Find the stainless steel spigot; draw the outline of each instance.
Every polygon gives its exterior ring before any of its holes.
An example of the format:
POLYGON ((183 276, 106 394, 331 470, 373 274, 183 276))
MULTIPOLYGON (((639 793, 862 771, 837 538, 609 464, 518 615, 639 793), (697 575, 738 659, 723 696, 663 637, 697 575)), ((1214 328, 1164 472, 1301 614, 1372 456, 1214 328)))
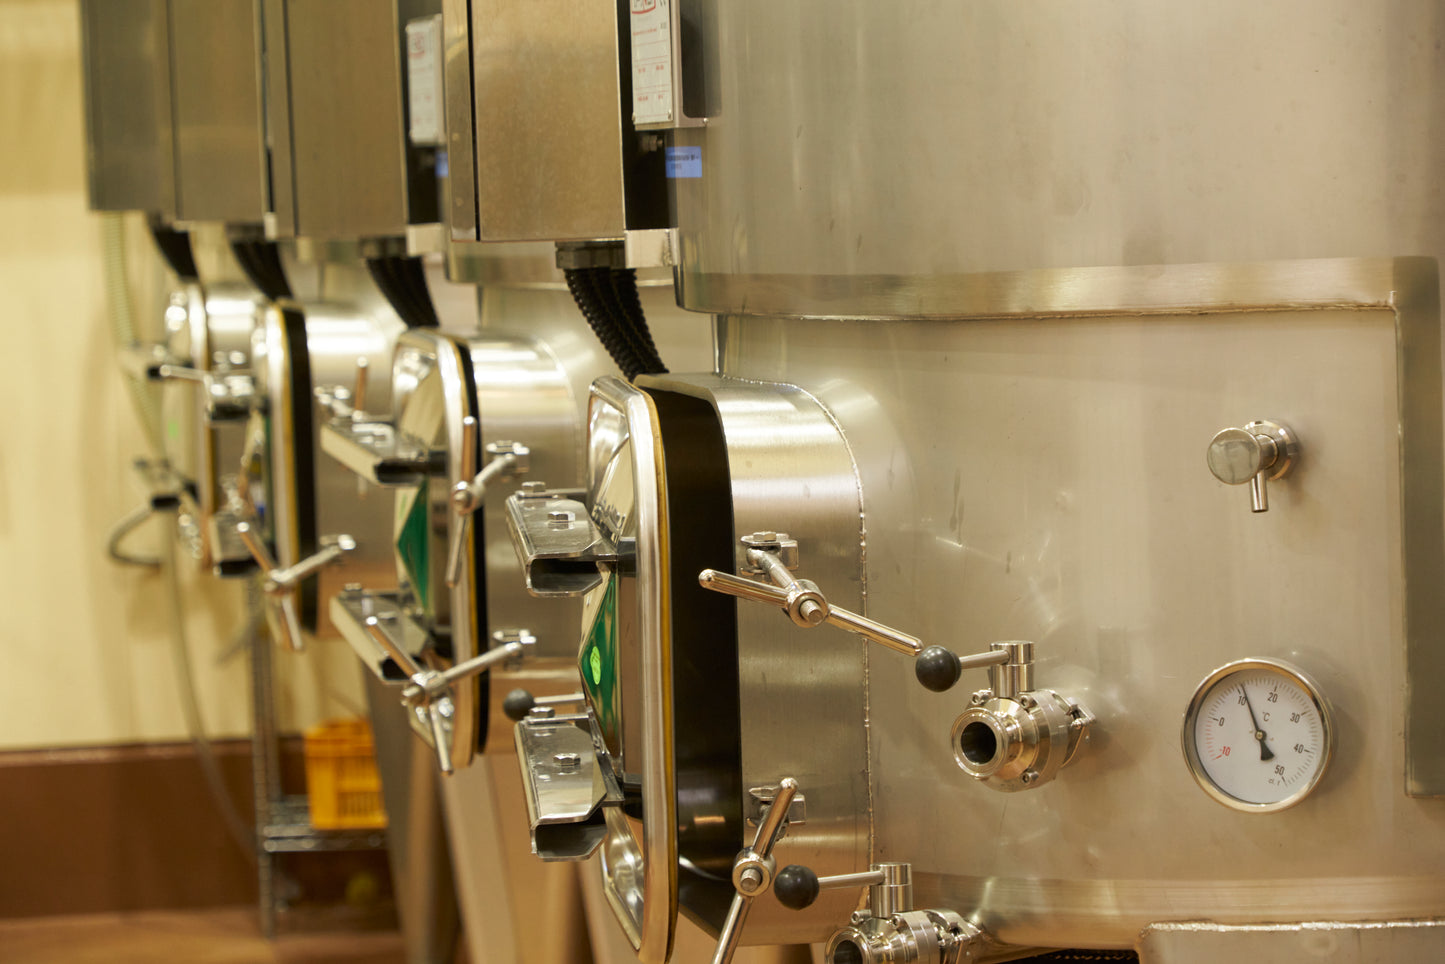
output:
POLYGON ((410 681, 402 690, 401 701, 428 728, 440 771, 450 776, 454 771, 451 755, 451 718, 454 714, 453 688, 456 683, 478 674, 498 663, 520 658, 527 646, 535 644, 535 637, 524 630, 512 631, 512 637, 482 654, 443 670, 435 670, 416 661, 391 639, 375 615, 364 619, 365 629, 372 639, 407 676, 410 681))
POLYGON ((825 959, 832 964, 961 964, 974 961, 990 942, 981 929, 953 911, 914 910, 910 863, 879 863, 867 872, 818 878, 808 867, 793 864, 778 871, 773 887, 780 904, 798 911, 812 904, 822 889, 869 886, 868 911, 856 913, 851 923, 833 934, 825 948, 825 959))
POLYGON ((1240 428, 1227 428, 1217 433, 1210 441, 1206 457, 1211 473, 1222 482, 1232 485, 1250 483, 1251 489, 1252 512, 1258 513, 1268 511, 1267 482, 1281 479, 1289 473, 1299 456, 1299 444, 1296 436, 1286 425, 1269 420, 1255 420, 1240 428))
POLYGON ((339 535, 323 539, 323 547, 317 552, 284 569, 280 567, 250 522, 243 521, 236 524, 235 530, 263 573, 263 591, 277 613, 276 627, 289 648, 298 652, 304 650, 304 639, 300 622, 291 593, 302 580, 324 567, 334 563, 357 545, 349 535, 339 535))
POLYGON ((797 781, 790 777, 781 779, 775 796, 764 812, 751 845, 739 853, 734 862, 732 876, 735 893, 719 937, 712 964, 729 964, 736 950, 752 901, 772 886, 775 868, 772 850, 786 832, 789 809, 798 790, 797 781))
POLYGON ((766 578, 769 582, 706 569, 699 573, 698 580, 704 588, 781 608, 795 624, 803 628, 813 628, 825 622, 860 635, 869 640, 906 655, 917 656, 923 648, 920 639, 840 607, 830 605, 817 585, 809 580, 793 577, 792 572, 798 565, 797 542, 786 533, 758 532, 742 538, 751 572, 766 578))
POLYGON ((470 538, 473 513, 482 507, 487 486, 494 481, 527 472, 530 449, 521 443, 500 440, 488 444, 484 449, 491 458, 486 465, 478 467, 476 458, 477 420, 471 415, 462 420, 462 443, 459 460, 462 474, 472 477, 456 482, 451 493, 451 504, 460 521, 451 530, 446 580, 448 586, 455 587, 459 579, 465 547, 470 538))

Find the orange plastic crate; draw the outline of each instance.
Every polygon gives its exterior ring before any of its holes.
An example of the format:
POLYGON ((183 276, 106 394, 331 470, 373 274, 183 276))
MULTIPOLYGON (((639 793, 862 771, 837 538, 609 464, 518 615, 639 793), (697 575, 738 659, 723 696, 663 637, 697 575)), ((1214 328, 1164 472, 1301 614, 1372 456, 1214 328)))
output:
POLYGON ((369 722, 361 719, 328 720, 306 730, 304 735, 307 788, 311 825, 320 830, 384 828, 387 823, 376 762, 373 736, 369 722))

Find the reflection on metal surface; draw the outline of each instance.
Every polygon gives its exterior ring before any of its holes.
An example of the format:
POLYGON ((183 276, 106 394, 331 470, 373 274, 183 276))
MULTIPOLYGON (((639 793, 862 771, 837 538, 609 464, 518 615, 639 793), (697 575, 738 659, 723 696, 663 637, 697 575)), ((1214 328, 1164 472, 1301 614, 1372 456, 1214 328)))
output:
POLYGON ((962 707, 918 698, 915 681, 878 659, 869 677, 875 825, 881 852, 913 859, 920 904, 973 909, 997 937, 1018 945, 1130 947, 1140 927, 1185 915, 1230 922, 1438 917, 1445 893, 1431 878, 1442 855, 1437 804, 1405 797, 1438 793, 1445 770, 1441 704, 1428 695, 1445 668, 1436 639, 1442 631, 1441 418, 1438 276, 1429 258, 1042 272, 990 279, 970 303, 984 317, 863 323, 736 317, 719 321, 719 354, 724 372, 801 383, 830 405, 856 456, 867 499, 869 615, 916 614, 918 636, 932 640, 958 632, 1037 639, 1041 674, 1109 722, 1066 778, 1025 796, 990 794, 962 776, 926 733, 941 733, 962 707), (1341 709, 1340 753, 1307 805, 1273 819, 1250 819, 1209 802, 1178 763, 1177 714, 1204 673, 1250 651, 1307 664, 1341 709), (1288 422, 1312 447, 1263 517, 1218 494, 1200 462, 1202 443, 1233 418, 1264 413, 1288 422), (934 833, 938 812, 958 814, 944 842, 934 833), (1293 864, 1282 880, 1276 854, 1288 840, 1293 864), (1176 841, 1168 847, 1138 849, 1138 839, 1176 841), (1119 798, 1131 800, 1129 820, 1116 819, 1119 798), (1349 849, 1309 845, 1350 839, 1349 849), (950 413, 943 427, 922 413, 950 413))
POLYGON ((1434 45, 1445 32, 1436 0, 1362 5, 1352 0, 1287 0, 1264 9, 1249 0, 1164 12, 1149 0, 1126 0, 1103 9, 1053 2, 1027 7, 1008 2, 896 5, 828 0, 703 0, 720 55, 705 72, 721 106, 704 130, 675 132, 673 145, 701 149, 701 177, 674 180, 685 305, 698 310, 864 317, 936 316, 950 299, 933 297, 933 280, 947 285, 960 274, 1093 265, 1146 265, 1406 254, 1445 255, 1445 222, 1414 213, 1438 209, 1445 196, 1438 174, 1444 136, 1437 122, 1445 65, 1434 45), (795 291, 788 308, 774 299, 787 285, 795 291))
POLYGON ((600 807, 622 805, 623 794, 603 747, 603 741, 590 714, 557 717, 530 717, 521 721, 515 729, 516 752, 522 768, 524 792, 532 831, 532 851, 545 860, 585 860, 598 850, 607 834, 606 823, 600 807))
POLYGON ((1151 924, 1140 933, 1138 945, 1141 959, 1151 964, 1215 964, 1223 960, 1319 961, 1328 964, 1363 964, 1435 960, 1445 939, 1445 919, 1354 923, 1315 921, 1296 924, 1226 925, 1204 922, 1151 924))

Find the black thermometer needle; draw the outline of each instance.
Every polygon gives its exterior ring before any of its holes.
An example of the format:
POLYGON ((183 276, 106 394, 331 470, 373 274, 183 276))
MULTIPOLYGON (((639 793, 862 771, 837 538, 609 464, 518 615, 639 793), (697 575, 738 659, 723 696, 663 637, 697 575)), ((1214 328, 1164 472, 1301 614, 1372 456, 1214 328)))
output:
POLYGON ((1261 761, 1267 761, 1274 758, 1274 754, 1265 744, 1266 734, 1260 728, 1243 683, 1240 688, 1254 728, 1254 737, 1259 743, 1261 754, 1261 761))

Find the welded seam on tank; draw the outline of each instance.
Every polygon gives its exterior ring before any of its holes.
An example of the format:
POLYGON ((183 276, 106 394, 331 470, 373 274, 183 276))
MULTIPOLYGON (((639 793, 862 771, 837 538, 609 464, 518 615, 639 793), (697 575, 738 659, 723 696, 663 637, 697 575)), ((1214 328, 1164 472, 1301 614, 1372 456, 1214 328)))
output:
POLYGON ((679 274, 679 304, 687 309, 712 313, 817 320, 895 320, 966 321, 1000 319, 1169 316, 1251 312, 1308 311, 1390 307, 1396 258, 1353 258, 1260 262, 1047 269, 931 276, 891 275, 679 274))
MULTIPOLYGON (((860 611, 863 616, 869 615, 868 588, 867 528, 863 486, 855 452, 846 434, 833 412, 809 391, 794 385, 793 388, 817 406, 837 433, 847 455, 857 497, 858 511, 859 583, 860 611)), ((866 808, 867 830, 867 862, 870 867, 874 857, 875 797, 873 777, 871 727, 871 646, 859 636, 863 657, 863 728, 867 802, 866 808)))

